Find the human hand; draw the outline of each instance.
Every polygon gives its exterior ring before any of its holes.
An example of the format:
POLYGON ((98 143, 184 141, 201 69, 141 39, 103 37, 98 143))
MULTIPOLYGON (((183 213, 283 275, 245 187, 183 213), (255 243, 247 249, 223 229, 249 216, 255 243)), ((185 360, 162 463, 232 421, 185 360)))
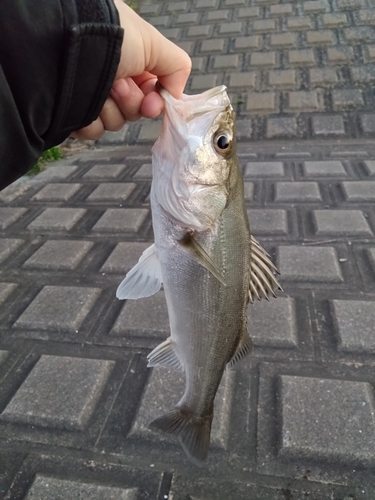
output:
POLYGON ((155 118, 163 112, 163 101, 156 89, 157 81, 176 98, 181 98, 182 94, 191 70, 191 60, 187 53, 167 39, 158 31, 139 16, 121 0, 114 0, 119 13, 121 25, 125 30, 120 62, 110 95, 107 99, 98 118, 88 126, 72 134, 75 138, 84 139, 99 139, 106 130, 113 131, 121 130, 126 121, 135 121, 142 117, 155 118))

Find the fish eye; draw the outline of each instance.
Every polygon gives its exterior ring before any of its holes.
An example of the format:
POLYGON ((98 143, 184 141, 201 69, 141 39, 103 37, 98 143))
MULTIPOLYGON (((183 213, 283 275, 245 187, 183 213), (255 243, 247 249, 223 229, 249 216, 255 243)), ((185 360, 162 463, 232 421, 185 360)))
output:
POLYGON ((226 131, 220 131, 215 134, 213 141, 214 147, 217 153, 221 155, 225 155, 229 153, 232 149, 233 142, 232 141, 232 134, 226 131))

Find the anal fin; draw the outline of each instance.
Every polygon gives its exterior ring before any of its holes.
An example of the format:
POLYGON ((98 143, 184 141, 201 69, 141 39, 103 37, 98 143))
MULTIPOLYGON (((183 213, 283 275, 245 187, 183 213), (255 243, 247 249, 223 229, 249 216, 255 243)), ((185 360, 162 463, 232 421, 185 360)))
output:
POLYGON ((171 338, 169 337, 168 339, 157 346, 147 357, 148 363, 147 367, 156 367, 158 366, 175 370, 176 371, 183 372, 184 370, 183 366, 177 354, 175 349, 171 338))
POLYGON ((252 341, 246 327, 246 322, 245 322, 241 338, 236 350, 231 360, 227 363, 226 368, 229 369, 231 368, 244 357, 250 353, 252 349, 252 341))

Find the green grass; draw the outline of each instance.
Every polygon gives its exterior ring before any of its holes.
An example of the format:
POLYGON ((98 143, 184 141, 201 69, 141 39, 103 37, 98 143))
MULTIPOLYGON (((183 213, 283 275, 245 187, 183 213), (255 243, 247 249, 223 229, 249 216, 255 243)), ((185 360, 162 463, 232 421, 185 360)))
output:
POLYGON ((34 176, 46 169, 46 164, 57 160, 63 158, 63 155, 60 147, 56 146, 44 152, 40 157, 34 167, 27 172, 27 175, 34 176))

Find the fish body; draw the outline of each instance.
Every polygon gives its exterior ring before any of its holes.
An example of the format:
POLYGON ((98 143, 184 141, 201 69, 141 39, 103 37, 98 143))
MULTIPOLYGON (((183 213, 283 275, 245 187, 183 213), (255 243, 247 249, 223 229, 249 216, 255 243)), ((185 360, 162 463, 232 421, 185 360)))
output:
POLYGON ((128 274, 118 291, 118 298, 137 298, 155 293, 163 283, 172 335, 148 355, 149 366, 163 366, 185 372, 186 388, 182 398, 171 412, 156 419, 149 425, 152 429, 176 435, 189 459, 197 465, 201 465, 208 453, 215 395, 226 367, 233 364, 251 350, 251 341, 247 329, 247 305, 254 295, 259 298, 268 296, 278 284, 274 276, 275 269, 265 253, 251 235, 244 201, 243 182, 235 146, 235 116, 224 87, 217 87, 198 96, 185 96, 182 101, 176 100, 163 90, 162 94, 166 102, 162 132, 153 149, 153 179, 151 191, 151 204, 155 243, 142 256, 138 264, 128 274))

